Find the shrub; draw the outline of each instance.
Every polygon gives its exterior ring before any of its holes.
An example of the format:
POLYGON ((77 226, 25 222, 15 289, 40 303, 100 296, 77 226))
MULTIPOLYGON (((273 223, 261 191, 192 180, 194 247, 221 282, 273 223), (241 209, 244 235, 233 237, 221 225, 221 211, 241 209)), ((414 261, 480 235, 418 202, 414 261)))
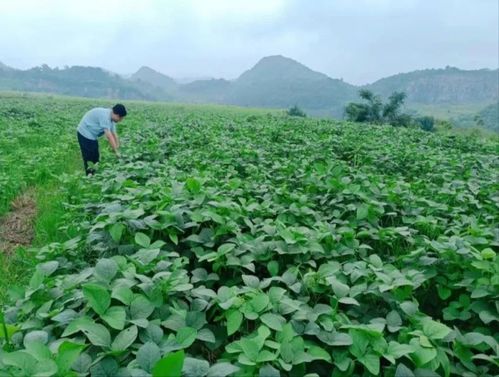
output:
POLYGON ((431 132, 435 131, 435 120, 433 117, 429 116, 422 116, 424 117, 419 117, 415 119, 415 123, 423 130, 426 131, 431 132))
POLYGON ((287 110, 287 115, 291 116, 302 117, 306 117, 306 113, 296 105, 287 110))

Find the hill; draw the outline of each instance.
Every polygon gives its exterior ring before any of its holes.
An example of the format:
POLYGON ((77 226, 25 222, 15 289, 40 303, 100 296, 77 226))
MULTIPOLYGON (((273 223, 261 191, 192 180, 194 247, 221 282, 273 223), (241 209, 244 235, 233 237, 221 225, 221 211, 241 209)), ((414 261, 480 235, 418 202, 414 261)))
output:
POLYGON ((491 70, 487 69, 475 70, 463 70, 451 67, 443 69, 428 69, 394 75, 377 81, 364 87, 385 97, 389 96, 393 91, 404 91, 407 95, 407 103, 434 104, 465 104, 487 102, 492 102, 498 99, 499 91, 499 85, 498 80, 499 70, 491 70))
POLYGON ((246 106, 280 107, 284 108, 297 105, 306 109, 327 109, 332 107, 341 108, 348 101, 354 98, 356 94, 356 87, 337 79, 333 79, 324 74, 312 70, 297 61, 278 55, 263 58, 252 68, 242 74, 233 84, 229 103, 246 106))
POLYGON ((488 106, 481 111, 480 111, 478 115, 482 119, 484 123, 484 127, 494 131, 499 132, 499 102, 488 106))
POLYGON ((182 101, 198 103, 215 103, 220 104, 229 103, 231 90, 233 84, 229 81, 224 79, 210 79, 206 80, 198 80, 178 86, 176 93, 177 97, 182 101))
POLYGON ((296 104, 308 111, 313 111, 324 109, 331 111, 334 115, 341 116, 342 109, 345 103, 356 96, 356 87, 338 80, 332 79, 324 74, 314 71, 294 60, 278 55, 263 58, 254 66, 239 76, 236 80, 230 81, 222 79, 197 80, 187 84, 177 86, 176 94, 179 99, 190 102, 203 102, 227 104, 242 106, 277 108, 286 108, 296 104))
POLYGON ((287 108, 296 104, 312 115, 342 117, 345 104, 357 98, 357 92, 363 88, 369 89, 386 97, 395 91, 404 91, 407 95, 407 106, 415 110, 426 107, 425 112, 444 111, 451 117, 474 114, 478 110, 498 100, 499 86, 499 70, 465 70, 449 67, 442 69, 428 69, 394 75, 363 86, 355 86, 313 70, 295 60, 279 55, 263 58, 234 80, 216 79, 198 80, 186 83, 179 83, 169 76, 145 66, 127 78, 106 71, 100 68, 75 66, 62 69, 52 68, 45 65, 27 70, 17 70, 0 63, 0 90, 41 91, 80 96, 131 99, 141 99, 201 103, 212 103, 271 108, 287 108), (456 109, 465 109, 464 114, 453 114, 449 109, 456 109))
POLYGON ((132 81, 136 81, 146 83, 156 87, 158 87, 166 91, 171 90, 177 87, 177 84, 174 79, 168 76, 156 71, 149 67, 143 66, 135 73, 129 78, 132 81))
POLYGON ((13 69, 13 68, 10 67, 1 62, 0 63, 0 71, 9 71, 13 69))
POLYGON ((131 99, 156 99, 153 95, 143 90, 132 82, 124 79, 117 75, 106 71, 101 68, 92 67, 74 66, 63 69, 56 68, 52 69, 46 65, 26 70, 19 70, 15 69, 7 70, 0 70, 0 90, 28 91, 37 92, 46 92, 77 96, 131 99))

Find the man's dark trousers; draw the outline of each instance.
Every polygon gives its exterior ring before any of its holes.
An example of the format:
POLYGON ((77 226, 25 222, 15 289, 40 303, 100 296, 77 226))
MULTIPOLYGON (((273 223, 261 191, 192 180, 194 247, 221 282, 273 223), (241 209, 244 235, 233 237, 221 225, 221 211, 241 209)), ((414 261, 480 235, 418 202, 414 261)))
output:
POLYGON ((95 163, 99 162, 100 155, 99 154, 99 146, 97 140, 93 140, 86 138, 77 131, 77 136, 82 155, 83 160, 84 164, 84 168, 87 175, 94 174, 95 172, 94 168, 89 168, 88 165, 89 162, 95 163))

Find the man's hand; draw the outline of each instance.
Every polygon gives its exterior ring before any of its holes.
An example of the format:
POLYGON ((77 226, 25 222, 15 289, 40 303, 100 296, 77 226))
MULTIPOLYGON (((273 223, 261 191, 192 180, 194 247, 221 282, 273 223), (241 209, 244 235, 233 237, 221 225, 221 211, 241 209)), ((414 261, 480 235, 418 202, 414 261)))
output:
POLYGON ((113 133, 109 130, 107 128, 104 132, 113 150, 117 155, 119 154, 118 149, 118 144, 115 138, 113 133))

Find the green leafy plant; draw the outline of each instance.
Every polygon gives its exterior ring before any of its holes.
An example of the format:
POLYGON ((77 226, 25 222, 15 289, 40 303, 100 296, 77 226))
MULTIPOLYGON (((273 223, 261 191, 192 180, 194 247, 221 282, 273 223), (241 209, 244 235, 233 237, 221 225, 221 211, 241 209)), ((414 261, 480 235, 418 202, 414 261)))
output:
POLYGON ((499 274, 497 233, 499 165, 496 142, 380 125, 367 128, 346 122, 291 118, 275 115, 251 117, 251 110, 130 103, 135 119, 123 135, 123 162, 104 160, 93 179, 84 179, 82 173, 60 177, 60 188, 68 190, 66 211, 60 222, 61 229, 76 229, 78 236, 33 249, 38 262, 25 285, 10 287, 0 323, 0 371, 6 376, 90 376, 94 375, 133 376, 373 376, 496 376, 498 369, 499 274))

